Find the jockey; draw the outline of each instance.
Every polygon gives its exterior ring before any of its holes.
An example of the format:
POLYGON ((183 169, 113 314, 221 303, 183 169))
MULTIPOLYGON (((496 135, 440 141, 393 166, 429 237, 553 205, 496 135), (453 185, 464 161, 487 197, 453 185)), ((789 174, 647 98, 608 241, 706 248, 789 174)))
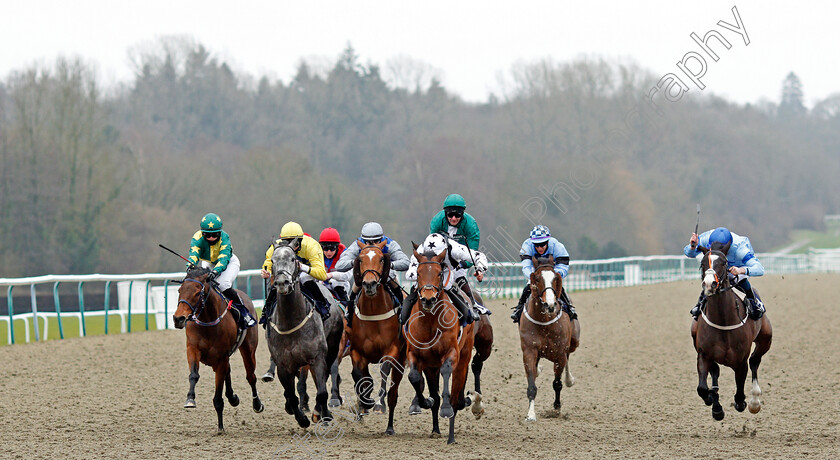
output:
MULTIPOLYGON (((523 242, 520 252, 522 271, 527 280, 518 304, 514 308, 514 312, 510 315, 514 323, 518 323, 523 310, 531 291, 530 276, 535 270, 531 257, 541 258, 553 255, 555 263, 554 271, 560 275, 561 279, 565 279, 568 273, 570 259, 569 254, 564 245, 555 238, 551 236, 549 228, 543 225, 536 225, 530 233, 530 237, 523 242)), ((572 320, 577 320, 577 314, 564 286, 558 296, 562 307, 572 320)))
MULTIPOLYGON (((763 304, 756 296, 749 282, 749 276, 758 277, 763 275, 765 270, 763 266, 756 257, 749 238, 732 233, 726 227, 719 227, 714 230, 710 230, 699 235, 692 233, 689 244, 684 247, 684 254, 692 259, 698 255, 697 245, 711 249, 711 244, 718 243, 722 246, 721 250, 726 256, 730 274, 738 280, 735 287, 744 292, 748 300, 749 316, 754 319, 760 319, 766 310, 763 304)), ((690 312, 696 321, 706 300, 705 295, 701 292, 698 302, 690 312)))
POLYGON ((327 273, 327 279, 324 283, 341 299, 346 301, 350 285, 349 283, 352 278, 352 273, 348 272, 339 272, 335 270, 335 266, 341 257, 346 248, 340 241, 340 233, 334 228, 328 227, 321 232, 318 241, 322 249, 324 257, 324 262, 327 273))
MULTIPOLYGON (((394 240, 385 235, 380 224, 376 222, 367 222, 362 228, 359 240, 363 245, 379 244, 382 240, 387 241, 382 252, 390 255, 391 263, 390 278, 384 285, 399 302, 403 301, 402 289, 396 279, 396 271, 406 271, 409 267, 409 258, 402 250, 399 244, 394 240)), ((351 279, 353 266, 361 251, 360 245, 353 243, 343 253, 335 266, 335 271, 350 273, 351 279)), ((355 300, 360 288, 354 281, 350 294, 346 315, 348 325, 352 325, 352 317, 355 307, 355 300)))
MULTIPOLYGON (((318 242, 313 238, 303 232, 302 228, 297 222, 288 222, 281 227, 280 237, 274 244, 286 243, 295 251, 300 265, 300 272, 299 281, 304 294, 314 300, 316 308, 324 320, 330 316, 330 304, 316 281, 326 281, 327 277, 322 249, 318 242)), ((266 251, 266 258, 262 267, 261 276, 266 279, 272 275, 272 258, 275 248, 272 244, 266 251)), ((272 286, 271 292, 269 293, 260 323, 264 324, 276 301, 276 289, 272 286)))
MULTIPOLYGON (((459 270, 463 270, 464 262, 475 261, 475 276, 481 282, 487 269, 487 258, 483 253, 470 249, 466 246, 458 243, 449 238, 448 234, 435 233, 429 235, 415 251, 419 254, 432 253, 437 256, 448 247, 448 254, 442 263, 443 267, 444 288, 453 304, 459 312, 459 316, 466 325, 480 318, 478 314, 464 302, 464 297, 452 291, 456 284, 453 279, 459 270)), ((411 313, 411 308, 417 300, 419 295, 415 283, 408 297, 404 300, 400 315, 400 323, 405 324, 411 313)), ((410 265, 405 277, 410 280, 416 280, 419 263, 413 254, 410 265)), ((475 307, 481 307, 477 303, 475 307)))
MULTIPOLYGON (((465 245, 474 251, 479 249, 480 232, 476 221, 470 214, 465 213, 466 203, 463 197, 458 194, 450 194, 444 199, 443 210, 439 211, 432 219, 430 223, 430 234, 439 233, 444 233, 461 245, 465 245)), ((455 269, 455 281, 467 297, 474 300, 471 288, 467 280, 467 269, 472 265, 472 261, 468 259, 462 262, 461 266, 455 269)), ((490 315, 490 311, 484 306, 476 304, 482 313, 490 315)))
POLYGON ((243 329, 255 325, 256 322, 242 302, 232 285, 240 270, 240 263, 238 257, 233 252, 229 235, 222 228, 222 220, 216 213, 208 213, 201 219, 200 230, 195 233, 191 239, 188 265, 200 266, 202 262, 214 265, 208 279, 217 283, 218 288, 237 310, 240 314, 239 327, 243 329))

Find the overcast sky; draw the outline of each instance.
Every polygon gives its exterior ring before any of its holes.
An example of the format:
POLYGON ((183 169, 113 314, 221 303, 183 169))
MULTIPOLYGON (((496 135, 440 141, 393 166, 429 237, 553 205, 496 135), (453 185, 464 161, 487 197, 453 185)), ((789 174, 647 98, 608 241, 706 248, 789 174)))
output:
POLYGON ((519 62, 531 62, 546 57, 562 62, 583 55, 631 59, 659 76, 673 71, 683 77, 676 65, 686 53, 702 51, 689 35, 693 32, 702 37, 710 30, 716 30, 733 45, 728 51, 714 39, 710 47, 721 57, 717 63, 701 52, 709 66, 702 80, 705 90, 739 103, 755 102, 762 98, 778 102, 783 78, 793 70, 802 80, 806 106, 840 90, 838 54, 840 2, 724 1, 500 1, 486 0, 360 1, 188 1, 166 0, 122 1, 86 0, 66 1, 31 0, 4 3, 0 23, 0 79, 35 63, 52 63, 57 56, 79 57, 96 64, 103 82, 110 84, 132 78, 127 50, 165 35, 189 35, 240 72, 289 81, 302 57, 334 61, 349 41, 363 61, 383 65, 394 56, 408 56, 438 69, 445 87, 468 101, 484 102, 488 94, 499 90, 499 78, 519 62), (741 36, 716 24, 721 20, 736 25, 731 7, 736 6, 750 42, 747 46, 741 36))

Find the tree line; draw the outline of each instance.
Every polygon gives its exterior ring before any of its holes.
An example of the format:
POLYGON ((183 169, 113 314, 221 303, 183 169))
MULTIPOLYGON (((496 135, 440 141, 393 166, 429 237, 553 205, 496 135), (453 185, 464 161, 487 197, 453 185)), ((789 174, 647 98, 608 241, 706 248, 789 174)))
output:
POLYGON ((128 273, 179 270, 179 260, 157 248, 159 243, 184 251, 204 212, 219 213, 245 269, 259 267, 265 249, 285 221, 296 220, 312 235, 331 225, 350 243, 364 222, 377 219, 404 247, 422 239, 447 193, 461 193, 480 226, 492 260, 513 260, 533 224, 546 223, 576 259, 680 252, 693 228, 695 203, 703 204, 703 228, 724 225, 749 236, 759 252, 783 243, 793 228, 820 228, 825 213, 838 213, 840 96, 831 96, 808 110, 803 106, 803 85, 793 73, 783 82, 780 103, 735 104, 709 94, 690 95, 677 102, 651 104, 645 97, 656 76, 630 63, 585 57, 571 62, 542 61, 513 67, 503 90, 479 104, 465 102, 445 88, 428 65, 406 59, 385 78, 381 66, 363 62, 350 45, 328 67, 302 62, 289 82, 238 74, 202 45, 183 38, 166 38, 132 54, 134 78, 116 88, 102 88, 92 64, 68 58, 11 73, 0 85, 0 276, 23 276, 53 273, 128 273))

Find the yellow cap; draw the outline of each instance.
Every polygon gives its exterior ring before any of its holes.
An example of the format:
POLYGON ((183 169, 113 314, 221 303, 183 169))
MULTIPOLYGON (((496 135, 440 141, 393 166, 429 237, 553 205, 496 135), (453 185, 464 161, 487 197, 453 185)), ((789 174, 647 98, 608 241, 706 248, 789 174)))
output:
POLYGON ((291 238, 295 238, 302 237, 304 233, 302 227, 298 223, 294 222, 287 222, 282 228, 280 234, 280 238, 284 239, 291 238))

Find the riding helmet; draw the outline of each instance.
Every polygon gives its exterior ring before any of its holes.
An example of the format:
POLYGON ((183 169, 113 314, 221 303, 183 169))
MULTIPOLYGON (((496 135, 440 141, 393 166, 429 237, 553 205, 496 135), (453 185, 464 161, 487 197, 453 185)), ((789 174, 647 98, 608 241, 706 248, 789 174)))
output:
POLYGON ((374 240, 381 239, 384 234, 383 230, 380 224, 376 222, 369 222, 364 224, 361 231, 361 235, 360 235, 363 240, 374 240))
POLYGON ((714 243, 719 243, 723 246, 725 246, 733 241, 732 234, 727 228, 723 227, 718 227, 710 233, 709 242, 710 247, 714 243))
POLYGON ((281 239, 290 239, 299 238, 303 237, 304 233, 302 227, 297 222, 290 221, 283 225, 281 229, 280 236, 281 239))
POLYGON ((530 241, 533 243, 541 243, 549 240, 550 236, 550 231, 548 227, 543 225, 536 225, 530 233, 530 241))
POLYGON ((456 209, 462 211, 466 208, 466 204, 465 200, 461 195, 457 194, 451 194, 445 198, 443 205, 444 210, 456 209))
POLYGON ((221 231, 222 227, 222 220, 217 214, 213 213, 208 213, 202 218, 201 222, 200 227, 203 232, 217 232, 221 231))
POLYGON ((334 228, 328 227, 323 230, 320 234, 319 238, 319 242, 323 243, 328 242, 340 243, 340 235, 338 231, 334 228))

